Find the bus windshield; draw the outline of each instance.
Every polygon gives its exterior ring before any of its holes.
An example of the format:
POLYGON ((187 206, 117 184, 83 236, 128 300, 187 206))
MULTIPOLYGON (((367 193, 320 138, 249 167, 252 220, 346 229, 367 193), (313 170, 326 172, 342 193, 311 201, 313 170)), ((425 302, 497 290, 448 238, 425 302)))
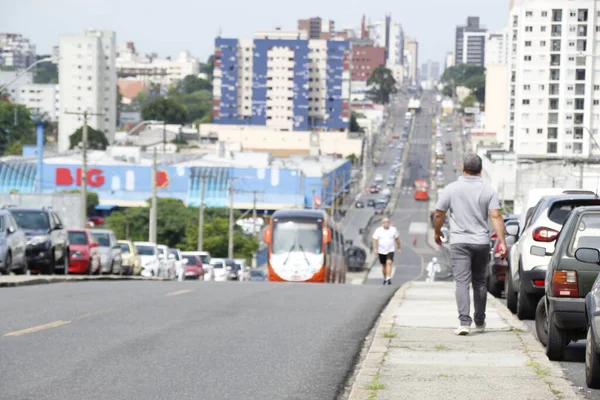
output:
POLYGON ((272 250, 273 254, 284 254, 294 250, 298 251, 302 251, 309 254, 322 254, 322 242, 323 238, 322 227, 322 222, 312 221, 278 221, 274 223, 272 239, 272 250))

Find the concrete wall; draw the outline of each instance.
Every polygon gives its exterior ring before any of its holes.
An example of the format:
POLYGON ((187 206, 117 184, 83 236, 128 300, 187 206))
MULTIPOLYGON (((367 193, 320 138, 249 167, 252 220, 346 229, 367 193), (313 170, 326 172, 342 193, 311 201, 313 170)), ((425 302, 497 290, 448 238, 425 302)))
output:
POLYGON ((506 143, 508 139, 506 129, 508 101, 508 92, 509 88, 508 81, 508 66, 505 64, 491 64, 487 66, 486 74, 485 117, 485 130, 489 132, 495 132, 498 142, 502 143, 506 143))
POLYGON ((12 205, 24 208, 31 208, 50 207, 58 214, 66 228, 80 228, 82 224, 80 216, 81 204, 81 198, 80 194, 55 193, 57 194, 0 194, 0 205, 12 205))

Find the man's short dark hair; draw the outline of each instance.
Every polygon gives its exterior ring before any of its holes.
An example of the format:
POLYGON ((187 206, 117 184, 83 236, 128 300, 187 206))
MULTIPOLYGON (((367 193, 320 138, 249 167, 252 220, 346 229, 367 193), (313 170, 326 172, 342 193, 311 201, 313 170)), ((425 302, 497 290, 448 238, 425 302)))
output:
POLYGON ((463 162, 463 166, 464 172, 470 175, 479 175, 482 170, 482 159, 478 155, 474 154, 470 154, 465 156, 463 162))

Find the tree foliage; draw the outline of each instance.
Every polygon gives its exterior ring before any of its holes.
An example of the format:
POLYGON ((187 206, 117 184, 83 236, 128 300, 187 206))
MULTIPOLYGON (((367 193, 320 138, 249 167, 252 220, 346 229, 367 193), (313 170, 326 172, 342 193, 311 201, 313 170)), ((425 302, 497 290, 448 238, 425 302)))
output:
POLYGON ((357 120, 358 118, 362 118, 365 116, 357 113, 353 111, 351 112, 350 125, 350 132, 355 132, 364 133, 364 129, 358 124, 357 120))
POLYGON ((188 122, 188 111, 184 106, 177 101, 171 98, 156 98, 145 105, 142 109, 142 120, 154 120, 165 121, 169 124, 183 124, 188 122))
MULTIPOLYGON (((35 67, 36 71, 34 78, 34 83, 39 84, 58 84, 58 65, 54 63, 50 62, 44 62, 39 64, 35 67)), ((36 59, 41 59, 51 57, 48 55, 39 55, 36 59)))
POLYGON ((472 94, 465 98, 461 104, 462 109, 472 107, 478 101, 477 97, 472 94))
POLYGON ((379 104, 385 104, 389 103, 391 94, 396 93, 396 82, 391 71, 391 70, 382 65, 374 69, 366 84, 370 87, 370 94, 374 101, 379 104))
POLYGON ((212 84, 207 80, 202 79, 197 77, 193 75, 188 75, 182 80, 177 83, 177 89, 179 93, 187 94, 191 94, 195 92, 202 91, 207 91, 212 92, 212 84))
POLYGON ((485 100, 485 68, 481 66, 470 65, 466 64, 461 64, 450 67, 445 70, 441 78, 442 83, 446 84, 443 93, 446 95, 450 96, 454 95, 456 87, 462 86, 470 89, 479 102, 483 103, 485 100))
MULTIPOLYGON (((185 206, 181 200, 166 198, 159 198, 157 202, 158 213, 157 226, 157 241, 161 244, 186 250, 196 250, 198 235, 198 208, 185 206)), ((119 239, 128 238, 135 241, 148 241, 149 221, 149 208, 128 208, 123 212, 112 213, 106 220, 108 227, 113 230, 119 239)), ((228 251, 228 210, 211 208, 205 210, 204 236, 203 247, 215 257, 226 256, 228 251)), ((254 237, 246 235, 236 226, 234 233, 234 256, 249 259, 257 249, 258 241, 254 237)))
POLYGON ((25 106, 0 100, 0 154, 4 154, 15 141, 21 144, 35 144, 35 124, 31 117, 30 112, 25 106))
MULTIPOLYGON (((94 150, 106 150, 109 143, 104 133, 100 131, 94 129, 88 125, 88 137, 87 148, 94 150)), ((78 129, 69 137, 70 143, 70 149, 77 147, 82 142, 83 134, 83 126, 78 129)))

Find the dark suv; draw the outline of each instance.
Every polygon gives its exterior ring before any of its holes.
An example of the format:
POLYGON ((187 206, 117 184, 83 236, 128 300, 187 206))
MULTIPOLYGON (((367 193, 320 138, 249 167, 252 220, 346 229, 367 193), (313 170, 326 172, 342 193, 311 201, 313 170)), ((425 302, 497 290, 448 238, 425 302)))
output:
POLYGON ((52 274, 56 270, 63 273, 67 271, 66 267, 68 263, 68 233, 58 215, 50 209, 46 208, 34 209, 36 208, 8 208, 19 226, 26 234, 27 240, 26 257, 30 271, 38 271, 44 274, 52 274))
MULTIPOLYGON (((553 254, 548 266, 545 282, 545 295, 538 304, 536 311, 536 331, 541 342, 546 345, 546 353, 550 360, 559 361, 564 360, 565 349, 569 342, 586 338, 587 323, 585 313, 585 297, 590 291, 600 271, 598 265, 580 261, 580 248, 600 248, 600 206, 578 207, 570 212, 558 236, 553 254)), ((546 248, 539 246, 531 246, 531 253, 540 256, 548 255, 546 248)))

